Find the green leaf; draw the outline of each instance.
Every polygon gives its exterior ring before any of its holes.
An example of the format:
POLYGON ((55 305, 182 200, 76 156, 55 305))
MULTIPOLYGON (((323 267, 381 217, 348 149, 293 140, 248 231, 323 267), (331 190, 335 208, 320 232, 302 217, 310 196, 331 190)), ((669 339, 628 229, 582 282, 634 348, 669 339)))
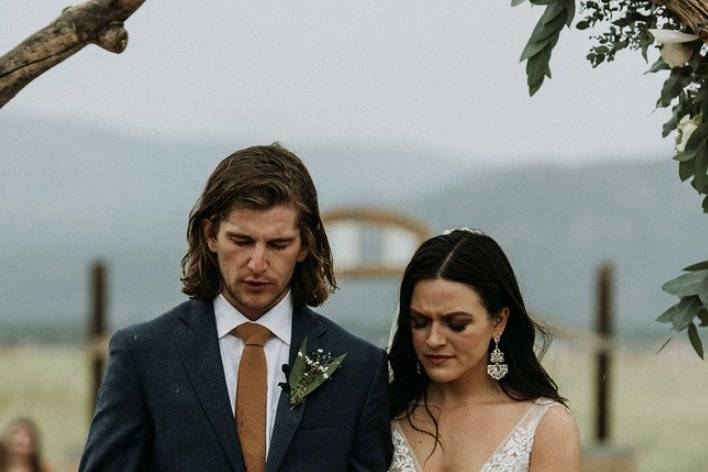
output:
POLYGON ((679 176, 681 181, 683 182, 693 176, 694 168, 695 168, 693 159, 679 162, 679 176))
POLYGON ((306 363, 305 362, 305 357, 307 354, 307 338, 305 338, 301 344, 298 350, 298 354, 296 355, 289 375, 288 382, 291 386, 291 387, 295 384, 296 380, 302 377, 305 370, 306 363))
POLYGON ((674 98, 678 97, 686 86, 689 85, 691 81, 690 76, 690 70, 687 68, 672 68, 669 76, 664 83, 661 92, 660 97, 657 103, 657 107, 668 107, 674 98))
POLYGON ((530 0, 533 5, 546 5, 544 12, 538 21, 521 55, 521 61, 527 60, 526 70, 529 93, 532 97, 540 89, 545 77, 551 77, 549 64, 552 50, 556 44, 564 23, 569 25, 573 18, 575 9, 574 0, 530 0))
POLYGON ((660 56, 659 59, 643 74, 655 73, 662 70, 669 70, 670 66, 664 62, 662 58, 660 56))
POLYGON ((666 310, 658 317, 657 317, 656 321, 662 323, 670 323, 672 322, 675 315, 678 304, 676 304, 666 310))
POLYGON ((703 288, 699 296, 700 301, 707 307, 708 307, 708 283, 706 283, 703 288))
POLYGON ((539 80, 533 84, 529 84, 529 95, 532 96, 539 90, 543 82, 543 78, 539 80))
POLYGON ((685 150, 683 151, 678 153, 672 158, 675 160, 679 162, 681 162, 691 160, 695 158, 697 154, 697 150, 685 150))
POLYGON ((590 24, 589 21, 585 20, 582 20, 576 24, 576 28, 579 30, 584 30, 588 28, 589 28, 590 24))
POLYGON ((659 348, 656 353, 657 354, 659 354, 669 343, 674 337, 677 333, 675 333, 669 337, 659 348))
POLYGON ((682 269, 684 271, 695 271, 708 270, 708 260, 702 262, 691 265, 682 269))
POLYGON ((566 10, 566 14, 567 18, 566 22, 566 26, 570 28, 574 19, 576 10, 575 0, 566 0, 565 2, 566 10))
POLYGON ((708 153, 706 147, 706 141, 704 140, 698 148, 697 153, 694 171, 695 185, 702 193, 706 187, 708 180, 706 173, 708 172, 708 153))
POLYGON ((555 36, 555 41, 557 42, 558 37, 565 23, 565 18, 563 15, 559 15, 551 21, 545 24, 542 30, 538 34, 534 35, 534 41, 539 42, 555 36))
POLYGON ((679 276, 666 283, 662 287, 663 290, 673 295, 681 297, 686 297, 699 294, 708 283, 708 270, 703 270, 699 271, 694 271, 679 276))
MULTIPOLYGON (((539 42, 529 42, 523 52, 520 58, 520 63, 539 53, 548 46, 553 47, 554 43, 554 38, 552 37, 546 39, 539 42)), ((557 40, 558 36, 556 36, 555 40, 557 40)))
POLYGON ((688 327, 688 333, 689 339, 694 349, 701 359, 704 359, 704 352, 702 342, 696 327, 694 323, 691 322, 688 327))
POLYGON ((530 95, 533 95, 540 87, 543 82, 546 68, 548 67, 548 62, 550 58, 551 50, 550 48, 546 48, 540 53, 530 58, 527 62, 527 72, 530 95))
POLYGON ((701 322, 699 326, 701 327, 708 326, 708 309, 704 309, 700 311, 697 315, 701 322))
POLYGON ((680 331, 684 330, 702 308, 701 302, 697 296, 683 298, 676 306, 677 308, 672 320, 673 324, 673 329, 676 331, 680 331))

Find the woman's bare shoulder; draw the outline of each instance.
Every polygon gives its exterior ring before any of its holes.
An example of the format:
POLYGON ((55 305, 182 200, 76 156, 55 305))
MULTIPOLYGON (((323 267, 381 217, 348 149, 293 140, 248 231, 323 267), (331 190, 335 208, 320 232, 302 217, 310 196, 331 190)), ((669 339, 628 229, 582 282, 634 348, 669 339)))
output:
POLYGON ((546 471, 551 472, 556 471, 573 472, 580 471, 580 438, 576 419, 570 410, 560 403, 553 403, 548 409, 542 418, 536 430, 531 456, 530 471, 546 471))

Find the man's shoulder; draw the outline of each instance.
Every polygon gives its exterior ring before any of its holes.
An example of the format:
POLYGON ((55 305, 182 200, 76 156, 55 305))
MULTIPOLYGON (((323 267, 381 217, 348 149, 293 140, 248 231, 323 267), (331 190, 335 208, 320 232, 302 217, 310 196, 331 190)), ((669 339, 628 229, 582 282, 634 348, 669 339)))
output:
POLYGON ((327 317, 316 312, 310 308, 306 308, 310 315, 314 317, 316 321, 320 323, 325 330, 327 338, 335 342, 348 352, 352 351, 368 357, 381 355, 382 349, 371 342, 356 335, 347 330, 334 321, 327 317))
POLYGON ((190 299, 176 306, 154 318, 146 321, 136 323, 119 330, 114 334, 114 337, 121 337, 132 343, 142 340, 146 342, 153 342, 171 336, 172 331, 176 328, 190 321, 196 316, 201 315, 210 309, 212 302, 190 299))

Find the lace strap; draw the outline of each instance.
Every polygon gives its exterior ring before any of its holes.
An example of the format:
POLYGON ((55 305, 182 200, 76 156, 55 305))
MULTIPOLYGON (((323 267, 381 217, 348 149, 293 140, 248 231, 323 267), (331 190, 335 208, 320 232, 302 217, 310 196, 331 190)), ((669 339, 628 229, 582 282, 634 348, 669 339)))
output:
POLYGON ((540 398, 534 401, 534 406, 532 406, 528 413, 519 425, 520 426, 530 428, 534 432, 540 423, 546 412, 555 406, 562 406, 562 404, 550 399, 544 398, 540 398))
POLYGON ((392 431, 394 450, 393 462, 388 472, 421 472, 423 471, 403 430, 400 426, 397 421, 392 421, 392 431))

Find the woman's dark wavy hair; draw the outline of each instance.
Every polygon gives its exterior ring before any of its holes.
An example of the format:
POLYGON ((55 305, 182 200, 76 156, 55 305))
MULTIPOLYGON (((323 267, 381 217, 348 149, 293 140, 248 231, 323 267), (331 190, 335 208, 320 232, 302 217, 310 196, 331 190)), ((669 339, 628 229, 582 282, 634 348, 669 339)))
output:
POLYGON ((211 222, 212 235, 216 235, 221 221, 235 208, 268 209, 281 204, 292 204, 298 210, 300 235, 303 243, 310 250, 305 260, 297 263, 290 285, 295 307, 321 305, 336 287, 330 246, 320 218, 316 190, 307 169, 298 157, 275 142, 268 146, 254 146, 236 152, 222 160, 210 176, 203 192, 190 213, 187 233, 188 249, 181 261, 183 292, 193 298, 210 301, 221 292, 222 280, 215 255, 209 250, 203 228, 205 220, 211 222))
POLYGON ((31 472, 42 472, 40 436, 37 426, 31 419, 22 417, 12 421, 7 427, 0 438, 0 472, 5 472, 9 470, 9 455, 7 449, 6 442, 12 432, 18 428, 25 428, 29 431, 33 448, 29 459, 31 472))
MULTIPOLYGON (((440 278, 465 284, 477 292, 490 316, 496 317, 505 306, 510 311, 507 323, 499 344, 509 368, 508 374, 498 382, 501 389, 511 398, 520 401, 537 399, 543 397, 565 403, 565 399, 559 395, 557 386, 541 365, 534 350, 537 332, 541 337, 538 355, 543 356, 550 342, 550 336, 546 329, 531 319, 525 307, 515 275, 507 258, 499 245, 490 237, 480 232, 465 230, 456 230, 447 234, 434 237, 424 242, 415 253, 406 269, 401 283, 399 311, 396 331, 389 354, 393 377, 389 387, 391 411, 394 418, 406 418, 413 428, 419 429, 411 422, 411 415, 421 400, 435 427, 435 434, 421 430, 435 437, 435 448, 439 437, 437 419, 432 415, 427 402, 427 390, 430 380, 423 369, 419 375, 417 369, 418 360, 413 349, 410 322, 410 307, 413 290, 419 281, 440 278)), ((489 353, 493 350, 493 344, 490 340, 489 353)))

